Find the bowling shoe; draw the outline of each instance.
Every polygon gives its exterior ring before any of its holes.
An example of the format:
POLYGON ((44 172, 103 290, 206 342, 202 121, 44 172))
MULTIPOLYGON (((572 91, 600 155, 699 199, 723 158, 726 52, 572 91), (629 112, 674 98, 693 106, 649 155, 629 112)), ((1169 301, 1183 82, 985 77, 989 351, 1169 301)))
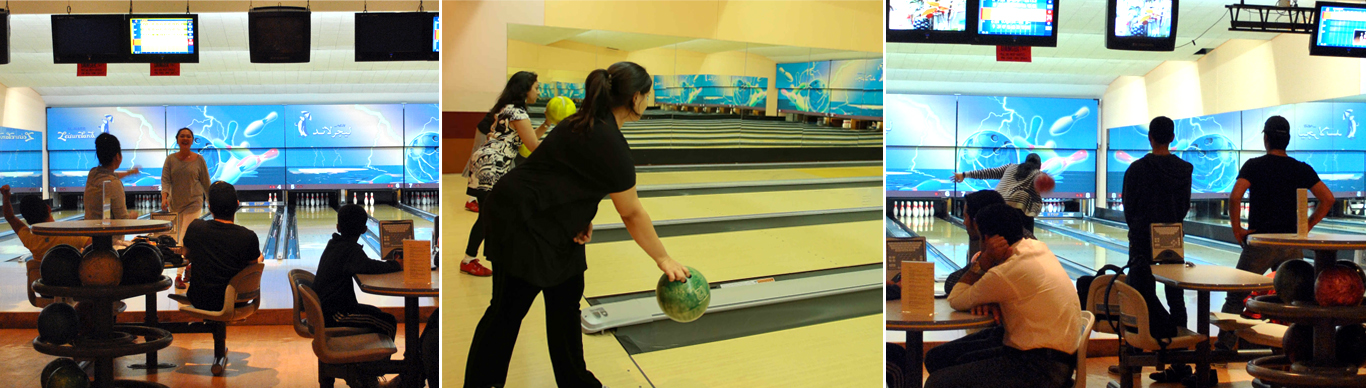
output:
POLYGON ((466 202, 465 207, 467 211, 479 213, 479 206, 477 202, 472 200, 466 202))
POLYGON ((480 264, 478 259, 474 259, 467 263, 460 264, 460 271, 475 276, 484 277, 491 276, 491 270, 480 264))

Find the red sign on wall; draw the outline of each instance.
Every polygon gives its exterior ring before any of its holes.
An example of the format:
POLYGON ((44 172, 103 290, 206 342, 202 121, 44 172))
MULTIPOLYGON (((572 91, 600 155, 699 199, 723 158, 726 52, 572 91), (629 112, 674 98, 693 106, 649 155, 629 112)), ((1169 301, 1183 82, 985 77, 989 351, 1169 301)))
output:
POLYGON ((107 76, 107 63, 79 63, 77 69, 77 76, 107 76))
POLYGON ((1032 62, 1032 54, 1030 46, 997 46, 997 62, 1032 62))
POLYGON ((150 63, 150 76, 180 76, 180 63, 150 63))

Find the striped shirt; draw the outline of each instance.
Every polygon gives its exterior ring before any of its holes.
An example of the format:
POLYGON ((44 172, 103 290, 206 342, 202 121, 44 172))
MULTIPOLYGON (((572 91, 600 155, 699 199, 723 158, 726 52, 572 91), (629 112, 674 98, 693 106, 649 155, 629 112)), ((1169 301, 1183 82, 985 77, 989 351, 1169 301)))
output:
POLYGON ((966 172, 962 174, 967 178, 990 180, 999 180, 995 188, 1002 196, 1007 204, 1021 210, 1030 217, 1036 217, 1042 209, 1042 199, 1040 195, 1035 189, 1033 183, 1042 171, 1036 171, 1022 180, 1017 180, 1015 172, 1020 164, 1011 164, 1000 167, 966 172))

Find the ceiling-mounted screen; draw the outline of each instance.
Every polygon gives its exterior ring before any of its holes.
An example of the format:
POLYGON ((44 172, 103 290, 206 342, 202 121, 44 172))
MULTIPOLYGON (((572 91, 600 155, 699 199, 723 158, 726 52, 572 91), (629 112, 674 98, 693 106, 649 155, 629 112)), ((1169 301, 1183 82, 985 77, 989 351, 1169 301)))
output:
POLYGON ((126 62, 130 56, 129 43, 130 30, 127 24, 127 15, 118 14, 108 15, 51 15, 51 22, 54 63, 62 64, 75 63, 117 63, 126 62))
POLYGON ((970 16, 967 0, 890 0, 888 3, 886 40, 890 42, 913 43, 970 43, 971 37, 967 21, 970 16))
POLYGON ((1366 57, 1366 4, 1358 4, 1323 2, 1317 2, 1316 6, 1318 15, 1316 28, 1312 32, 1310 42, 1310 55, 1327 56, 1358 57, 1366 57))
POLYGON ((969 8, 975 10, 976 18, 969 18, 969 29, 976 34, 974 43, 989 45, 1056 47, 1057 37, 1057 18, 1058 0, 971 0, 969 8))
POLYGON ((168 63, 199 63, 198 26, 197 15, 186 14, 184 15, 129 15, 128 20, 130 51, 129 62, 168 63))
POLYGON ((1173 51, 1175 43, 1178 11, 1178 0, 1109 0, 1107 11, 1107 31, 1106 48, 1117 50, 1154 51, 1173 51))
POLYGON ((404 13, 356 13, 354 19, 354 23, 355 61, 420 61, 439 60, 439 53, 432 39, 437 35, 436 14, 427 12, 406 12, 404 13))

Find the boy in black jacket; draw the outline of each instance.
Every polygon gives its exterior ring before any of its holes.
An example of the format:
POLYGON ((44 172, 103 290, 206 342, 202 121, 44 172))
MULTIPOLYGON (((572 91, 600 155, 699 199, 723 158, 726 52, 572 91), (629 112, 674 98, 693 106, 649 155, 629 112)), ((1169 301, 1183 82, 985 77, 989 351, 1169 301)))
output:
POLYGON ((364 208, 353 204, 343 206, 338 209, 337 233, 331 239, 322 254, 313 287, 319 296, 327 327, 353 327, 364 328, 394 338, 396 331, 396 317, 373 306, 357 303, 352 278, 358 274, 383 274, 402 270, 401 263, 380 261, 368 258, 358 240, 366 230, 368 217, 364 208))

